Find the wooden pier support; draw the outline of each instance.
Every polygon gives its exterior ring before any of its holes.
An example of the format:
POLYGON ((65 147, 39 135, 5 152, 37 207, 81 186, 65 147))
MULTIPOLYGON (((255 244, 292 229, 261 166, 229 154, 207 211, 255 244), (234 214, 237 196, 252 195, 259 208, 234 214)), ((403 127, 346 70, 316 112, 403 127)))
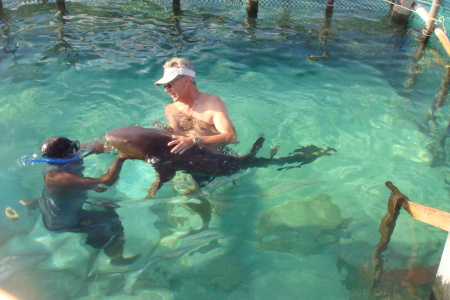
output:
MULTIPOLYGON (((441 42, 447 53, 450 57, 450 41, 445 32, 441 27, 435 24, 434 24, 432 30, 431 28, 432 33, 433 31, 441 42)), ((425 8, 416 3, 414 6, 414 9, 419 16, 428 24, 430 19, 431 18, 432 18, 431 14, 429 14, 425 8)), ((429 35, 428 38, 429 40, 429 35)))
MULTIPOLYGON (((425 9, 419 5, 415 5, 419 8, 415 10, 424 20, 426 23, 425 27, 422 32, 423 35, 421 36, 420 41, 421 44, 425 44, 420 48, 424 48, 427 44, 431 35, 434 31, 445 47, 444 43, 439 36, 440 35, 439 30, 437 32, 436 30, 435 19, 439 10, 440 5, 442 0, 433 0, 432 6, 429 13, 425 9)), ((446 51, 450 54, 450 48, 448 50, 446 47, 446 51)), ((443 33, 447 39, 448 42, 448 38, 444 31, 443 33)), ((448 46, 450 47, 450 42, 448 46)))
POLYGON ((173 0, 173 11, 175 15, 180 15, 181 13, 181 7, 180 0, 173 0))
POLYGON ((66 9, 65 0, 56 0, 59 13, 62 15, 65 15, 66 13, 66 9))
POLYGON ((428 146, 432 155, 433 158, 431 162, 430 167, 433 167, 446 165, 447 159, 447 153, 445 148, 446 144, 446 140, 450 135, 450 119, 449 122, 446 128, 442 134, 438 144, 433 143, 428 146))
POLYGON ((382 220, 379 229, 381 236, 380 240, 376 247, 372 260, 374 264, 374 278, 372 284, 372 288, 376 287, 380 281, 380 278, 383 271, 383 266, 384 262, 382 257, 382 253, 386 250, 389 243, 394 230, 397 219, 404 201, 408 198, 400 192, 391 182, 386 182, 386 186, 391 190, 391 194, 388 203, 388 212, 382 220))
POLYGON ((326 11, 325 15, 326 19, 330 19, 332 17, 334 6, 334 0, 327 0, 326 7, 326 11))
MULTIPOLYGON (((445 32, 439 25, 434 24, 434 17, 432 18, 428 11, 416 2, 413 6, 413 10, 428 24, 433 23, 433 27, 429 26, 424 28, 424 32, 431 29, 431 33, 423 36, 422 36, 417 50, 415 55, 413 59, 416 62, 420 60, 422 56, 428 42, 430 35, 433 31, 437 37, 440 41, 448 55, 450 56, 450 41, 445 32)), ((408 81, 407 86, 411 86, 413 84, 416 73, 418 66, 413 68, 412 73, 408 81)), ((440 3, 440 0, 436 0, 438 1, 433 3, 435 7, 434 11, 437 15, 437 8, 438 8, 437 4, 440 3)))
MULTIPOLYGON (((374 278, 372 286, 375 289, 380 281, 380 277, 383 271, 383 264, 382 253, 386 250, 395 226, 396 221, 402 207, 412 218, 444 230, 450 232, 450 213, 416 203, 410 200, 395 187, 389 180, 385 185, 392 191, 388 203, 388 212, 381 222, 379 230, 381 237, 380 241, 376 247, 375 252, 372 259, 374 264, 374 278)), ((437 279, 435 274, 436 267, 435 265, 419 268, 427 271, 426 278, 422 278, 422 274, 419 272, 421 282, 431 282, 436 277, 436 282, 433 291, 437 298, 429 298, 439 300, 450 299, 450 268, 450 237, 449 235, 439 268, 437 279)), ((403 281, 408 282, 408 280, 415 281, 412 277, 415 272, 411 272, 403 281)))
POLYGON ((247 26, 250 27, 256 27, 257 22, 256 21, 258 13, 258 0, 248 0, 247 9, 247 26))
POLYGON ((410 8, 411 10, 414 3, 414 0, 401 0, 400 2, 400 6, 396 5, 392 7, 392 12, 391 23, 393 23, 399 25, 407 25, 410 14, 410 8))
POLYGON ((308 55, 307 60, 311 63, 309 64, 317 63, 319 60, 326 59, 329 57, 325 46, 329 39, 330 39, 331 31, 330 27, 332 18, 334 4, 334 0, 328 0, 326 6, 327 4, 325 15, 325 19, 323 29, 320 34, 319 37, 319 41, 320 41, 322 45, 323 53, 322 55, 308 55))
POLYGON ((258 12, 258 0, 248 0, 247 10, 247 14, 248 18, 253 18, 253 19, 257 18, 258 12))
POLYGON ((4 13, 2 0, 0 0, 0 21, 3 21, 4 17, 4 13))
POLYGON ((426 25, 423 31, 423 38, 428 40, 434 29, 435 23, 434 19, 435 19, 439 10, 440 4, 441 4, 441 0, 433 0, 432 7, 431 7, 428 20, 426 21, 426 25))
POLYGON ((436 111, 436 110, 440 109, 446 96, 447 96, 450 82, 450 68, 448 65, 447 68, 446 73, 441 83, 441 87, 440 91, 432 105, 431 110, 431 115, 434 116, 436 111))

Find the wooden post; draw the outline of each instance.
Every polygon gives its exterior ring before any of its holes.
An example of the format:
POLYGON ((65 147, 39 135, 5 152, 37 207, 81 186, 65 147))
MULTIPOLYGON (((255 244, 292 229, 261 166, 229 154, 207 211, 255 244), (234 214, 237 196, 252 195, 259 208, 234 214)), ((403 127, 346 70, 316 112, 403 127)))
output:
POLYGON ((325 16, 328 21, 329 24, 329 20, 327 19, 330 19, 333 13, 334 5, 334 0, 327 0, 326 7, 326 12, 325 16))
POLYGON ((327 42, 330 38, 331 31, 330 27, 331 23, 331 19, 333 12, 334 4, 334 0, 327 0, 326 6, 325 20, 323 29, 319 36, 319 39, 322 45, 323 50, 323 54, 321 55, 310 55, 306 58, 310 63, 311 64, 316 63, 320 60, 328 58, 328 54, 325 47, 327 42))
POLYGON ((432 7, 431 7, 428 20, 426 21, 426 25, 422 32, 423 34, 421 38, 421 42, 422 40, 426 45, 428 42, 430 37, 433 32, 435 26, 435 22, 434 19, 436 18, 441 2, 441 0, 433 0, 432 7))
MULTIPOLYGON (((447 53, 450 57, 450 41, 443 29, 439 26, 435 24, 433 28, 433 30, 436 35, 441 42, 447 53)), ((416 3, 414 7, 414 9, 419 16, 426 22, 428 23, 428 22, 431 17, 431 15, 427 12, 425 8, 416 3)))
POLYGON ((247 16, 250 18, 256 19, 257 18, 258 10, 258 0, 248 0, 247 11, 247 16))
POLYGON ((256 20, 258 12, 258 0, 248 0, 247 11, 247 26, 250 27, 255 27, 257 23, 256 20))
POLYGON ((380 240, 376 247, 372 260, 374 264, 374 278, 372 284, 372 288, 376 287, 380 280, 381 275, 383 271, 383 266, 384 262, 382 258, 382 254, 387 248, 388 243, 389 243, 395 227, 396 222, 403 204, 407 197, 400 192, 391 182, 386 182, 386 186, 391 190, 391 194, 388 203, 388 212, 382 220, 379 229, 381 236, 380 240))
MULTIPOLYGON (((432 30, 435 34, 442 44, 448 55, 450 56, 450 40, 447 36, 443 29, 438 25, 434 24, 433 28, 432 30)), ((419 61, 421 58, 424 50, 427 44, 429 39, 429 35, 427 36, 422 36, 419 45, 418 49, 414 57, 414 61, 419 61)), ((416 3, 413 8, 418 15, 428 24, 430 20, 431 16, 425 8, 420 5, 416 3)), ((411 86, 413 84, 415 75, 415 70, 413 70, 412 75, 408 81, 407 86, 411 86)), ((419 68, 416 65, 415 69, 419 68)))
MULTIPOLYGON (((428 14, 425 9, 425 13, 423 8, 419 6, 416 10, 417 11, 419 15, 424 16, 426 17, 421 17, 426 21, 426 25, 422 32, 423 35, 421 36, 420 41, 419 50, 416 56, 420 58, 424 49, 428 42, 431 35, 435 29, 435 22, 434 20, 437 15, 439 8, 440 4, 440 0, 433 0, 433 3, 429 14, 428 14)), ((438 32, 436 32, 436 34, 443 44, 445 48, 446 46, 444 42, 443 42, 439 36, 438 32)), ((449 49, 446 48, 446 49, 449 54, 449 49)), ((446 36, 444 32, 445 38, 446 36)))
POLYGON ((62 15, 65 15, 66 13, 65 0, 56 0, 59 13, 62 15))
POLYGON ((431 109, 432 115, 434 115, 435 111, 441 108, 443 101, 447 95, 448 93, 448 86, 450 82, 450 69, 447 65, 447 68, 446 73, 441 83, 441 88, 436 100, 433 103, 431 109))
POLYGON ((0 0, 0 21, 3 21, 4 17, 4 13, 3 8, 2 0, 0 0))
MULTIPOLYGON (((442 134, 438 144, 434 142, 428 145, 427 148, 432 155, 432 160, 429 167, 433 167, 446 165, 447 157, 447 153, 445 147, 447 138, 450 137, 450 120, 446 128, 442 134)), ((430 119, 434 121, 436 116, 432 115, 431 114, 427 121, 430 119)))
POLYGON ((411 9, 414 3, 414 0, 401 0, 400 3, 400 7, 399 5, 395 5, 392 9, 392 13, 391 22, 392 23, 399 25, 406 25, 410 14, 410 10, 408 9, 411 9))
POLYGON ((173 11, 175 15, 180 15, 181 13, 181 7, 180 0, 173 0, 173 11))

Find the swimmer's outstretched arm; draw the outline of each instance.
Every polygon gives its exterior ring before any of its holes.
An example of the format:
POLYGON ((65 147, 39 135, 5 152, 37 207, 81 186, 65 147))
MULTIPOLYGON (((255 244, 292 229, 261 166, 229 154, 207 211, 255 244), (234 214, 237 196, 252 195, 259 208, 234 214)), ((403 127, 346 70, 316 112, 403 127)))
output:
POLYGON ((130 159, 132 158, 124 154, 120 154, 109 168, 107 172, 98 178, 84 177, 68 172, 55 170, 50 172, 45 175, 45 184, 47 189, 55 195, 62 196, 67 194, 72 191, 79 190, 94 190, 101 193, 107 189, 100 185, 111 186, 119 179, 119 174, 126 159, 130 159))
POLYGON ((90 150, 86 155, 85 153, 84 157, 93 154, 99 154, 103 153, 106 149, 105 144, 106 139, 104 137, 96 140, 85 143, 82 143, 81 146, 82 149, 90 149, 90 150))

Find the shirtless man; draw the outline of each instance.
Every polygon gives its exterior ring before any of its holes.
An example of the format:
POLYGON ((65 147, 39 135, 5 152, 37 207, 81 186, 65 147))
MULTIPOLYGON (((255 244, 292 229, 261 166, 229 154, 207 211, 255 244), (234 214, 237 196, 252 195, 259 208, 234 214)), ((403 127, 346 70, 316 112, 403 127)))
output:
POLYGON ((217 149, 219 145, 235 144, 237 137, 234 126, 229 117, 227 109, 221 98, 210 94, 200 92, 196 85, 194 68, 191 62, 186 59, 180 58, 174 58, 164 63, 164 76, 154 84, 158 86, 164 85, 165 91, 172 97, 173 103, 169 104, 165 107, 165 114, 170 126, 173 130, 172 141, 167 144, 170 146, 175 145, 171 153, 182 153, 194 145, 197 145, 211 149, 217 149))

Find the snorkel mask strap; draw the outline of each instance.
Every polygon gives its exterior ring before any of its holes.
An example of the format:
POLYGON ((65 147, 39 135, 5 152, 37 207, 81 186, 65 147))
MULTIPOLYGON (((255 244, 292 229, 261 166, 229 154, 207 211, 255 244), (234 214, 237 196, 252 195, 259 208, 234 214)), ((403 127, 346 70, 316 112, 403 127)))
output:
POLYGON ((81 158, 79 155, 75 155, 69 158, 48 158, 34 159, 24 158, 23 161, 25 163, 36 163, 40 162, 53 163, 62 163, 60 164, 68 163, 76 161, 81 160, 81 158))

